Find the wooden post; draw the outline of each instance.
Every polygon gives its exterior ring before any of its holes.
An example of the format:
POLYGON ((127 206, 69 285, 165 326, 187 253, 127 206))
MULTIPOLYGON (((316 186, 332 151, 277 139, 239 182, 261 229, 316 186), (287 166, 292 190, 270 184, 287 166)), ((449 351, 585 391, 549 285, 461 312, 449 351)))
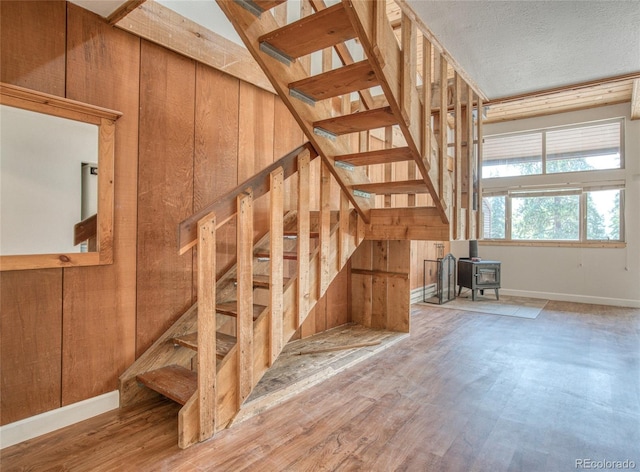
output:
POLYGON ((381 44, 384 40, 384 35, 383 31, 388 21, 386 10, 386 2, 380 1, 375 1, 373 5, 373 12, 374 18, 373 22, 372 49, 381 67, 384 68, 385 62, 382 52, 384 49, 384 44, 381 48, 381 44))
POLYGON ((339 265, 338 270, 341 270, 347 262, 348 258, 349 244, 348 237, 349 239, 349 200, 343 190, 340 194, 339 229, 339 265))
MULTIPOLYGON (((439 117, 439 134, 438 138, 440 150, 438 168, 438 186, 440 193, 441 202, 445 196, 446 189, 445 188, 444 174, 447 168, 448 154, 448 125, 447 121, 448 107, 448 93, 447 62, 444 56, 440 53, 439 58, 439 76, 440 97, 439 104, 440 108, 439 117)), ((451 207, 451 202, 444 201, 447 207, 451 207)))
POLYGON ((310 296, 309 289, 309 253, 310 219, 309 208, 310 186, 310 171, 309 166, 310 158, 309 151, 304 151, 298 158, 298 205, 297 224, 298 228, 297 247, 297 261, 298 269, 297 273, 298 287, 298 293, 297 328, 301 325, 308 312, 308 301, 310 296))
POLYGON ((283 240, 284 195, 283 191, 284 181, 282 166, 270 173, 270 279, 269 283, 270 297, 270 347, 269 366, 271 366, 280 353, 284 345, 283 326, 283 240))
MULTIPOLYGON (((385 129, 385 133, 384 148, 388 150, 393 147, 393 127, 387 126, 385 129)), ((393 182, 393 164, 387 162, 384 166, 384 178, 385 182, 393 182)), ((384 195, 384 207, 388 208, 392 206, 392 195, 384 195)))
POLYGON ((253 195, 251 189, 247 189, 245 193, 237 196, 237 339, 238 361, 238 409, 249 395, 253 386, 253 195))
POLYGON ((210 213, 198 222, 198 249, 197 253, 198 261, 198 316, 197 320, 198 352, 197 356, 198 362, 199 431, 199 440, 203 441, 213 436, 217 422, 216 387, 216 218, 214 213, 210 213))
POLYGON ((476 217, 477 219, 477 235, 478 239, 482 239, 484 237, 483 233, 482 200, 482 164, 483 126, 483 106, 482 99, 479 95, 477 98, 477 134, 476 139, 477 143, 476 152, 476 160, 478 168, 477 183, 477 196, 478 208, 476 217))
POLYGON ((318 299, 322 297, 328 288, 330 280, 330 271, 331 249, 330 241, 331 237, 330 233, 331 203, 331 175, 327 166, 321 161, 320 209, 319 233, 320 239, 319 291, 318 299))
POLYGON ((477 239, 477 229, 474 218, 475 213, 474 202, 475 180, 477 177, 477 168, 474 156, 474 137, 473 114, 473 105, 474 93, 472 87, 467 84, 466 122, 467 160, 467 193, 467 239, 477 239))
POLYGON ((416 91, 415 83, 417 71, 417 30, 416 25, 403 11, 401 21, 402 51, 402 74, 401 83, 402 87, 401 98, 401 112, 408 127, 411 125, 412 109, 414 105, 414 98, 416 91))
POLYGON ((423 157, 427 162, 431 163, 431 137, 432 133, 431 122, 432 81, 431 59, 432 53, 432 46, 429 40, 423 35, 423 46, 422 50, 423 56, 423 68, 422 72, 423 82, 423 87, 422 92, 424 105, 423 110, 422 143, 422 153, 423 157))
POLYGON ((461 103, 462 87, 462 83, 460 75, 456 71, 455 77, 454 131, 455 141, 455 166, 454 171, 455 175, 454 184, 455 189, 454 196, 453 212, 454 228, 454 235, 455 239, 460 239, 464 236, 461 234, 462 224, 460 220, 462 212, 462 163, 463 159, 462 150, 462 108, 461 103))

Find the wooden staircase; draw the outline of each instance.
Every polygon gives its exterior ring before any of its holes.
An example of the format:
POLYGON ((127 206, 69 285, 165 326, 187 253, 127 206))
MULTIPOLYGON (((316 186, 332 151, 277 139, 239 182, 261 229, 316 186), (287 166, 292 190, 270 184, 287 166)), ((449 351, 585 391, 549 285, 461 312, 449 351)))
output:
POLYGON ((173 324, 120 378, 121 407, 138 402, 159 393, 183 405, 179 415, 179 446, 183 448, 208 438, 231 422, 259 380, 276 359, 286 343, 297 330, 362 240, 362 233, 358 236, 358 220, 345 195, 340 198, 340 211, 331 210, 329 176, 326 166, 321 166, 317 182, 311 181, 310 164, 317 154, 309 144, 295 150, 209 206, 180 225, 181 251, 198 243, 198 301, 173 324), (215 233, 234 216, 237 218, 237 263, 216 281, 215 275, 215 233), (266 194, 270 197, 270 230, 257 243, 253 242, 253 200, 266 194), (297 210, 284 212, 284 187, 286 179, 297 175, 297 210), (311 187, 319 188, 319 210, 309 211, 309 191, 311 187), (193 221, 197 219, 195 240, 190 238, 193 221))
MULTIPOLYGON (((179 446, 183 448, 207 439, 233 421, 249 394, 364 239, 378 240, 477 238, 479 190, 477 175, 481 130, 473 122, 473 109, 482 107, 480 98, 455 70, 451 82, 445 54, 436 52, 427 36, 418 33, 415 21, 403 14, 399 42, 387 16, 385 1, 345 0, 327 8, 322 0, 302 0, 304 16, 286 25, 287 5, 283 0, 222 0, 218 2, 310 141, 281 159, 179 225, 179 248, 180 254, 197 245, 198 301, 120 377, 121 406, 134 403, 159 393, 182 404, 179 416, 179 446), (216 281, 216 230, 235 217, 237 224, 237 264, 216 281), (254 200, 269 194, 269 232, 254 245, 254 200), (284 181, 296 175, 295 211, 284 211, 284 181), (332 176, 341 188, 338 212, 331 209, 330 183, 332 176), (311 180, 310 162, 319 155, 322 159, 316 182, 311 180), (322 55, 322 72, 311 75, 311 56, 322 55), (319 187, 318 211, 310 211, 310 190, 319 187), (360 46, 362 59, 354 60, 354 39, 360 46), (419 69, 417 58, 418 43, 425 59, 419 69), (399 196, 405 199, 404 208, 394 204, 399 196), (333 50, 342 63, 334 68, 333 50), (374 138, 385 144, 376 148, 374 138)), ((376 268, 359 273, 408 279, 408 275, 376 268)))

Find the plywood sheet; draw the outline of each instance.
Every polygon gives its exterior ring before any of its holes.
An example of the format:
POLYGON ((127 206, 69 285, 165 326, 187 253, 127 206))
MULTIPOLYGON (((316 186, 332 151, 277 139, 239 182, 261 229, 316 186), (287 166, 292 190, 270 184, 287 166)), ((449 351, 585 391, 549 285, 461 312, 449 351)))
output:
POLYGON ((0 273, 0 355, 1 380, 0 399, 0 424, 5 425, 56 408, 60 407, 62 330, 62 268, 30 271, 9 271, 0 273))

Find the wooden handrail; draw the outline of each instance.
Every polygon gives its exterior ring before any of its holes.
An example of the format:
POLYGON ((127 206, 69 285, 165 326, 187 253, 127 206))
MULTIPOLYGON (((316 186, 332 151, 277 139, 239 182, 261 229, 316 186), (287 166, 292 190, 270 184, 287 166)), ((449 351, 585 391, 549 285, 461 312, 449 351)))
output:
POLYGON ((183 254, 197 243, 197 226, 200 219, 209 213, 214 212, 216 216, 218 228, 226 223, 236 212, 236 198, 248 188, 252 188, 254 200, 269 192, 270 182, 270 174, 279 167, 283 168, 285 180, 297 171, 297 157, 305 150, 309 151, 311 161, 319 155, 311 143, 307 142, 282 157, 229 192, 181 222, 178 227, 178 246, 179 254, 183 254))
POLYGON ((97 237, 97 213, 91 216, 74 225, 74 245, 77 245, 89 239, 97 237))

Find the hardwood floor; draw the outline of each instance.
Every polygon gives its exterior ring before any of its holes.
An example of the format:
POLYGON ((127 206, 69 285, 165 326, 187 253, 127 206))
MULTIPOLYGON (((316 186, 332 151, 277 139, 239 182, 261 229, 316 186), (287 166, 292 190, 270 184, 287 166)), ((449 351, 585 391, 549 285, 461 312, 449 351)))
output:
POLYGON ((640 310, 551 302, 535 320, 413 305, 411 336, 387 350, 280 405, 185 451, 177 449, 177 406, 167 401, 156 401, 150 410, 137 409, 108 413, 60 431, 2 450, 0 457, 2 470, 147 471, 305 471, 309 470, 418 471, 576 471, 576 460, 632 460, 640 470, 640 310))

